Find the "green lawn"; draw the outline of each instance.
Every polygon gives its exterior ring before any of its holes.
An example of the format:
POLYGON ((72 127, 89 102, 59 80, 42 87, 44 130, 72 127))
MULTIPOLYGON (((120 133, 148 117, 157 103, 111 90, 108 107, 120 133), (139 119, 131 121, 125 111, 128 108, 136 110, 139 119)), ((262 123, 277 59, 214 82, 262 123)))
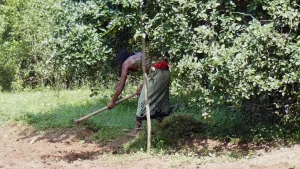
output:
MULTIPOLYGON (((69 128, 74 127, 74 120, 93 112, 106 106, 113 92, 106 90, 102 90, 100 94, 90 98, 91 90, 83 89, 79 90, 44 91, 19 92, 17 93, 0 93, 0 123, 7 121, 16 121, 20 123, 25 123, 30 125, 34 128, 40 130, 44 130, 60 128, 69 128)), ((135 115, 137 98, 132 98, 110 110, 107 110, 86 120, 81 122, 80 124, 100 132, 103 137, 114 137, 114 135, 119 136, 123 129, 133 129, 135 125, 135 115)), ((123 97, 128 94, 124 93, 123 97)), ((104 139, 102 137, 96 139, 104 139)))

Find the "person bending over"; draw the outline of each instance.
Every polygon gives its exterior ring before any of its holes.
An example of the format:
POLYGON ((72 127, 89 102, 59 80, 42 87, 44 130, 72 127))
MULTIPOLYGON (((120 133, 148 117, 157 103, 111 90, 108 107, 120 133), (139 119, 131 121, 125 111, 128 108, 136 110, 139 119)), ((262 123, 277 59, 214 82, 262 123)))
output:
MULTIPOLYGON (((148 73, 148 98, 150 109, 150 115, 151 119, 157 119, 161 122, 164 118, 170 114, 169 93, 170 82, 171 78, 168 64, 165 60, 161 59, 155 59, 156 61, 152 64, 150 64, 150 59, 146 57, 146 69, 148 73)), ((129 54, 127 50, 123 49, 118 53, 116 57, 117 65, 121 70, 121 77, 111 101, 107 105, 108 109, 112 109, 115 105, 115 103, 125 87, 128 74, 130 71, 135 72, 142 69, 142 59, 143 55, 141 52, 131 55, 129 54)), ((144 82, 137 90, 135 94, 139 95, 138 105, 136 115, 136 128, 132 134, 134 135, 141 129, 142 121, 146 119, 145 88, 144 82)))

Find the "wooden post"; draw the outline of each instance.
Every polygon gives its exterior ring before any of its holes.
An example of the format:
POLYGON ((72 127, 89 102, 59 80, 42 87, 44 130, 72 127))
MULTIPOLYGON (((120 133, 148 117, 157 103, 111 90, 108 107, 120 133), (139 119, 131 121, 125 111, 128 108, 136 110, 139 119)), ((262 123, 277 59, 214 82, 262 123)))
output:
MULTIPOLYGON (((146 35, 144 32, 142 35, 142 51, 143 55, 142 60, 142 66, 144 78, 145 96, 146 111, 147 123, 147 154, 150 154, 151 146, 151 126, 150 109, 148 97, 148 78, 146 68, 146 43, 145 41, 146 35)), ((143 0, 141 0, 140 13, 141 18, 142 16, 142 12, 143 0)), ((143 20, 142 18, 141 25, 141 30, 144 30, 143 25, 143 20)))

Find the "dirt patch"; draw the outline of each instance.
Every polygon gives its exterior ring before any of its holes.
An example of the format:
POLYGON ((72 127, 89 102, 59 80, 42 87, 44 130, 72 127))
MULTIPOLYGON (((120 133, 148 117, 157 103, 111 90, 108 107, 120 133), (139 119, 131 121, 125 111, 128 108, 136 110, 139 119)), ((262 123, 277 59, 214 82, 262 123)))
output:
POLYGON ((92 152, 86 151, 88 152, 83 152, 77 153, 72 151, 70 152, 63 152, 64 155, 59 156, 57 155, 42 155, 40 158, 45 162, 50 160, 51 161, 56 161, 61 160, 65 161, 69 163, 71 163, 75 161, 89 160, 93 160, 96 159, 97 156, 101 154, 98 152, 92 152))
POLYGON ((28 126, 12 123, 0 126, 0 145, 1 149, 0 158, 0 168, 16 169, 23 168, 62 168, 66 169, 77 168, 123 168, 179 168, 194 169, 198 168, 217 169, 217 168, 230 169, 246 168, 257 169, 275 168, 280 169, 300 169, 300 144, 289 148, 279 148, 273 144, 263 144, 259 145, 243 144, 240 145, 236 144, 224 143, 207 139, 196 139, 190 140, 184 153, 188 154, 188 151, 199 153, 188 157, 184 157, 176 155, 148 156, 142 153, 126 154, 118 155, 118 150, 121 145, 131 140, 132 137, 127 136, 105 144, 96 142, 89 141, 87 138, 93 134, 92 130, 81 128, 76 128, 58 131, 54 131, 43 133, 34 130, 28 126))

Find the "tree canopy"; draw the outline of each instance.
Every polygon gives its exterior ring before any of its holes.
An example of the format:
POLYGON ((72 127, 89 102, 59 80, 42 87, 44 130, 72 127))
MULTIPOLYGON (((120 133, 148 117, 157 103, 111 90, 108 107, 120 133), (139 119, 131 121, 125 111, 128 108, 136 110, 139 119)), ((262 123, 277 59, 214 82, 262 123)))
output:
POLYGON ((115 53, 122 48, 126 48, 133 52, 140 51, 142 46, 138 38, 144 30, 147 34, 147 43, 152 50, 160 52, 164 57, 168 59, 172 67, 172 94, 177 95, 189 95, 189 105, 194 105, 200 108, 203 116, 209 116, 212 106, 224 105, 238 109, 242 108, 251 112, 261 112, 270 113, 279 112, 284 115, 299 112, 300 103, 300 33, 299 29, 300 15, 300 0, 240 0, 236 1, 224 0, 172 0, 168 1, 156 0, 147 1, 133 0, 39 0, 1 0, 0 5, 0 84, 1 90, 17 90, 27 87, 50 86, 61 84, 68 88, 71 84, 81 85, 84 81, 93 84, 113 77, 115 53), (140 3, 143 3, 143 15, 139 14, 140 3), (142 19, 144 28, 139 27, 142 19))

